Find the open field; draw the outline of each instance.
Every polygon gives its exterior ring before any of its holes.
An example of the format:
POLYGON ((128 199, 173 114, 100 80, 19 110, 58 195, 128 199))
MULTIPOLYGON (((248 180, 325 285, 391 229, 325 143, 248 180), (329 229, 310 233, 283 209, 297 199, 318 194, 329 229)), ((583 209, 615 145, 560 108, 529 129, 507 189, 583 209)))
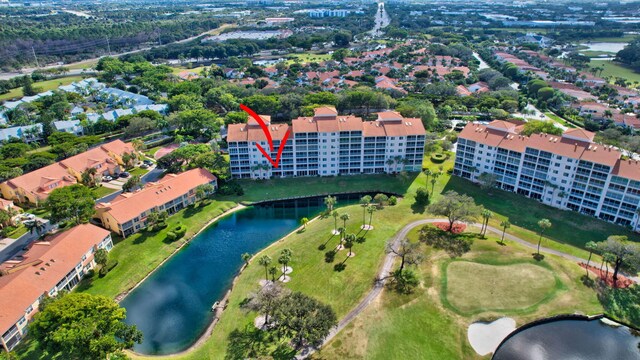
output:
POLYGON ((192 72, 198 74, 200 74, 201 71, 206 68, 205 66, 201 66, 193 68, 188 68, 179 66, 177 67, 172 67, 172 73, 175 75, 177 75, 185 71, 192 72))
POLYGON ((625 43, 630 42, 634 40, 637 36, 638 35, 626 34, 621 37, 606 37, 590 38, 582 40, 583 41, 596 42, 606 42, 625 43))
POLYGON ((301 63, 319 62, 324 61, 331 59, 331 54, 324 54, 304 53, 298 54, 290 54, 286 56, 293 59, 287 60, 287 64, 295 63, 297 58, 301 63))
MULTIPOLYGON (((34 88, 39 88, 41 92, 45 92, 51 90, 57 89, 60 85, 67 85, 81 80, 84 78, 81 76, 68 76, 65 77, 33 83, 34 88)), ((21 87, 14 89, 10 90, 8 93, 0 95, 0 100, 6 100, 19 98, 23 96, 23 92, 21 87)))
POLYGON ((604 65, 604 70, 599 75, 603 77, 608 76, 612 77, 612 82, 615 81, 615 77, 621 77, 631 82, 640 81, 640 73, 634 72, 633 70, 613 61, 603 60, 596 60, 592 59, 590 63, 591 66, 595 66, 604 65))

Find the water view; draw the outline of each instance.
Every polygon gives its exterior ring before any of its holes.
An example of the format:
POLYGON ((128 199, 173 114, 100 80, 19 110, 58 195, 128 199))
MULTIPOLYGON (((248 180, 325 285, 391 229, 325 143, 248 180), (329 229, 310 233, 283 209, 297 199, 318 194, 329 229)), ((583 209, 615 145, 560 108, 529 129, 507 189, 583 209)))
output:
POLYGON ((620 360, 640 360, 640 334, 624 326, 612 325, 610 321, 594 320, 568 319, 548 322, 525 329, 509 338, 498 348, 492 360, 510 360, 517 359, 521 360, 570 359, 593 360, 613 359, 620 360))
MULTIPOLYGON (((251 207, 228 215, 206 229, 192 240, 184 249, 175 255, 122 301, 121 305, 127 309, 127 323, 136 325, 144 333, 144 342, 133 347, 135 351, 145 354, 166 354, 178 352, 185 349, 199 337, 212 320, 211 305, 222 298, 231 285, 233 278, 242 265, 241 254, 246 252, 254 254, 298 227, 300 218, 316 216, 325 208, 321 197, 289 201, 277 202, 251 207)), ((360 195, 338 196, 340 206, 356 202, 360 195)))

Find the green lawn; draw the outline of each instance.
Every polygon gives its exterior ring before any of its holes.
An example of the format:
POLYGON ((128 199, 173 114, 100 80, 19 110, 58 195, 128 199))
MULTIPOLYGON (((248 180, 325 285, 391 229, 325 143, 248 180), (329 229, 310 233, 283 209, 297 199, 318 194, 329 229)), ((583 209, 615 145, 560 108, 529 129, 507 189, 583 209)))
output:
POLYGON ((557 115, 551 112, 545 112, 544 114, 548 117, 552 119, 554 121, 569 128, 576 128, 576 126, 565 119, 560 117, 557 115))
POLYGON ((199 75, 200 74, 202 70, 206 68, 207 67, 203 66, 193 68, 189 69, 191 68, 181 67, 182 66, 178 67, 172 67, 172 73, 175 75, 177 75, 181 73, 182 72, 187 71, 195 73, 199 75))
POLYGON ((87 60, 83 61, 67 65, 63 65, 63 67, 70 69, 86 69, 93 68, 98 62, 98 60, 87 60))
POLYGON ((91 189, 93 193, 95 198, 98 199, 113 193, 117 191, 117 190, 103 186, 99 186, 91 189))
POLYGON ((27 227, 22 223, 20 223, 20 225, 13 231, 7 234, 7 237, 14 239, 18 239, 19 238, 23 235, 27 233, 28 231, 27 227))
MULTIPOLYGON (((594 314, 602 311, 594 291, 581 284, 579 277, 583 270, 571 261, 549 256, 539 265, 532 264, 530 250, 509 242, 504 246, 499 245, 496 238, 490 237, 485 240, 476 240, 469 253, 452 262, 448 254, 423 246, 427 260, 415 268, 423 281, 413 294, 402 295, 388 289, 348 326, 321 350, 313 359, 378 359, 382 360, 431 359, 445 360, 452 359, 489 359, 476 355, 467 341, 467 328, 472 322, 493 320, 503 316, 503 311, 483 310, 472 315, 456 312, 443 301, 443 267, 447 264, 467 263, 498 264, 521 263, 552 272, 554 295, 538 304, 506 313, 520 325, 538 318, 557 314, 578 312, 594 314)), ((530 283, 511 281, 510 299, 503 299, 504 291, 491 293, 493 287, 482 288, 481 284, 492 282, 491 273, 463 272, 459 277, 469 283, 467 291, 463 294, 466 306, 474 306, 475 295, 480 295, 480 300, 490 308, 501 307, 507 300, 516 301, 518 292, 529 292, 530 283)), ((496 280, 502 279, 506 274, 502 273, 496 280)), ((512 301, 509 306, 517 306, 512 301)))
POLYGON ((637 36, 638 35, 626 34, 621 37, 607 37, 591 38, 582 40, 584 43, 584 41, 595 42, 607 42, 624 43, 633 41, 637 36))
MULTIPOLYGON (((51 90, 57 89, 60 85, 67 85, 81 80, 84 78, 81 76, 67 76, 69 77, 64 77, 35 83, 33 84, 34 88, 40 88, 41 92, 45 92, 51 90)), ((14 89, 11 89, 8 93, 0 95, 0 100, 7 100, 12 99, 19 98, 23 96, 22 87, 14 89)))
POLYGON ((556 279, 550 270, 536 264, 526 262, 522 263, 494 265, 468 261, 445 262, 443 269, 443 289, 442 295, 454 311, 464 314, 473 314, 488 311, 488 310, 506 312, 525 310, 551 298, 556 292, 556 285, 561 288, 561 283, 556 284, 556 279), (519 286, 526 283, 528 286, 519 286))
POLYGON ((325 54, 303 53, 299 54, 291 54, 287 55, 292 59, 287 60, 287 64, 291 64, 297 61, 293 59, 298 59, 302 64, 313 62, 320 62, 325 61, 331 59, 331 54, 325 54))
POLYGON ((85 279, 78 287, 78 291, 85 291, 92 294, 99 294, 114 297, 130 289, 152 271, 165 259, 170 255, 210 220, 235 206, 234 202, 224 202, 212 201, 204 207, 190 207, 182 210, 167 220, 168 227, 158 232, 149 232, 143 231, 130 236, 124 239, 114 235, 115 245, 108 258, 113 261, 118 261, 118 265, 104 278, 85 279), (166 242, 166 232, 180 222, 188 228, 187 233, 183 239, 172 242, 166 242))
POLYGON ((129 171, 129 172, 133 177, 133 175, 137 175, 142 176, 148 173, 149 171, 149 169, 144 169, 137 167, 129 171))
POLYGON ((596 60, 592 59, 590 63, 590 67, 604 65, 604 70, 598 75, 603 77, 607 76, 611 76, 612 78, 611 82, 615 81, 615 77, 620 77, 625 79, 631 82, 640 81, 640 73, 636 72, 631 69, 624 66, 618 63, 606 60, 596 60))
POLYGON ((402 194, 406 192, 418 174, 414 173, 405 177, 389 175, 363 175, 328 177, 288 178, 256 181, 250 180, 243 180, 239 181, 245 192, 244 196, 229 198, 235 201, 246 201, 251 202, 302 196, 333 194, 343 192, 388 192, 402 194))

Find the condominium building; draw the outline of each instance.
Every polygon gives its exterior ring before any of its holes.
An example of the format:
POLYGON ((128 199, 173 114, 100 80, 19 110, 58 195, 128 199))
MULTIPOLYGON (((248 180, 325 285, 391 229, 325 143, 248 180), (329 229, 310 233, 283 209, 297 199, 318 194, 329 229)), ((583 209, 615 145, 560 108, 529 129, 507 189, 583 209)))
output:
POLYGON ((344 17, 348 16, 351 12, 350 10, 338 9, 316 9, 312 10, 309 10, 309 17, 313 18, 336 17, 344 17))
POLYGON ((554 207, 573 210, 621 225, 639 229, 638 210, 640 206, 640 163, 636 160, 625 160, 621 158, 622 153, 613 147, 595 143, 593 133, 580 129, 569 129, 560 136, 547 134, 519 135, 522 127, 505 121, 494 121, 486 125, 469 123, 459 135, 454 170, 454 174, 477 182, 482 173, 496 174, 496 186, 504 190, 511 191, 540 201, 554 207))
POLYGON ((97 249, 111 250, 113 246, 110 232, 90 224, 83 224, 48 238, 43 241, 34 243, 24 252, 0 265, 0 344, 6 351, 10 351, 19 343, 26 333, 28 323, 37 312, 39 303, 46 297, 56 296, 61 290, 70 291, 75 288, 88 271, 95 267, 94 254, 97 249))
POLYGON ((145 187, 135 192, 124 192, 111 201, 97 204, 95 217, 101 221, 102 226, 125 237, 137 232, 147 226, 147 217, 152 212, 166 212, 171 215, 191 204, 197 200, 196 189, 199 185, 210 184, 217 190, 217 178, 206 169, 197 168, 178 174, 168 174, 158 182, 147 183, 145 187))
POLYGON ((403 170, 410 171, 421 171, 426 131, 420 119, 404 118, 398 113, 391 111, 377 113, 378 119, 374 121, 366 121, 354 116, 340 116, 334 107, 321 107, 316 109, 313 117, 301 117, 292 121, 292 125, 282 124, 270 124, 270 116, 261 116, 273 141, 274 147, 270 153, 271 159, 276 159, 280 143, 287 132, 291 134, 282 152, 279 167, 275 169, 257 148, 257 143, 266 151, 270 151, 266 134, 256 120, 250 118, 247 124, 229 124, 227 139, 229 146, 231 173, 236 178, 246 178, 261 179, 275 177, 320 176, 383 173, 395 173, 403 170))

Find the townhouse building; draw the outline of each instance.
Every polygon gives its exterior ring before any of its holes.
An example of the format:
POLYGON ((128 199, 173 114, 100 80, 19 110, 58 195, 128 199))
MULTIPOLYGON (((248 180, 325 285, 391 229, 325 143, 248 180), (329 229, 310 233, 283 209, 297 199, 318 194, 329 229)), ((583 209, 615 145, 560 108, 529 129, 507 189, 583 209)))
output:
POLYGON ((33 243, 27 250, 13 258, 0 264, 0 329, 0 346, 9 352, 20 342, 27 332, 27 326, 32 317, 37 313, 40 302, 46 297, 56 296, 60 291, 70 291, 75 288, 88 271, 95 267, 94 254, 97 249, 111 250, 113 246, 111 235, 109 231, 90 224, 82 224, 61 233, 52 236, 43 241, 33 243))
POLYGON ((103 202, 96 205, 96 218, 101 222, 102 226, 125 237, 137 232, 147 226, 147 216, 153 212, 166 212, 171 215, 197 201, 196 188, 201 185, 212 184, 217 190, 217 178, 206 169, 197 168, 178 174, 168 174, 158 182, 147 183, 145 187, 135 192, 124 192, 110 202, 103 202))
POLYGON ((494 121, 486 125, 468 123, 459 136, 454 169, 455 175, 477 182, 482 173, 496 174, 496 187, 535 199, 553 207, 572 210, 637 230, 639 226, 638 215, 640 204, 640 163, 635 160, 624 160, 619 150, 594 142, 594 133, 581 129, 569 129, 561 135, 537 134, 526 136, 520 134, 521 127, 505 121, 494 121))
POLYGON ((82 173, 89 168, 96 168, 96 176, 111 175, 117 175, 124 170, 124 163, 122 157, 125 153, 136 154, 135 148, 129 143, 124 143, 120 139, 101 145, 82 153, 25 174, 10 180, 0 183, 0 191, 5 199, 23 203, 38 204, 48 198, 50 192, 58 188, 75 184, 81 181, 82 173))
POLYGON ((374 121, 363 121, 360 117, 339 115, 334 107, 321 107, 314 110, 314 116, 294 119, 291 126, 284 124, 271 124, 268 116, 261 116, 275 145, 269 156, 275 160, 280 144, 286 133, 290 131, 290 136, 282 151, 279 167, 275 169, 257 148, 257 143, 268 152, 269 148, 266 135, 256 120, 250 118, 246 124, 229 124, 227 139, 229 146, 231 173, 236 178, 264 179, 274 177, 321 176, 382 173, 395 173, 403 170, 410 171, 421 171, 426 131, 420 119, 404 118, 396 112, 388 111, 377 113, 378 119, 374 121))

